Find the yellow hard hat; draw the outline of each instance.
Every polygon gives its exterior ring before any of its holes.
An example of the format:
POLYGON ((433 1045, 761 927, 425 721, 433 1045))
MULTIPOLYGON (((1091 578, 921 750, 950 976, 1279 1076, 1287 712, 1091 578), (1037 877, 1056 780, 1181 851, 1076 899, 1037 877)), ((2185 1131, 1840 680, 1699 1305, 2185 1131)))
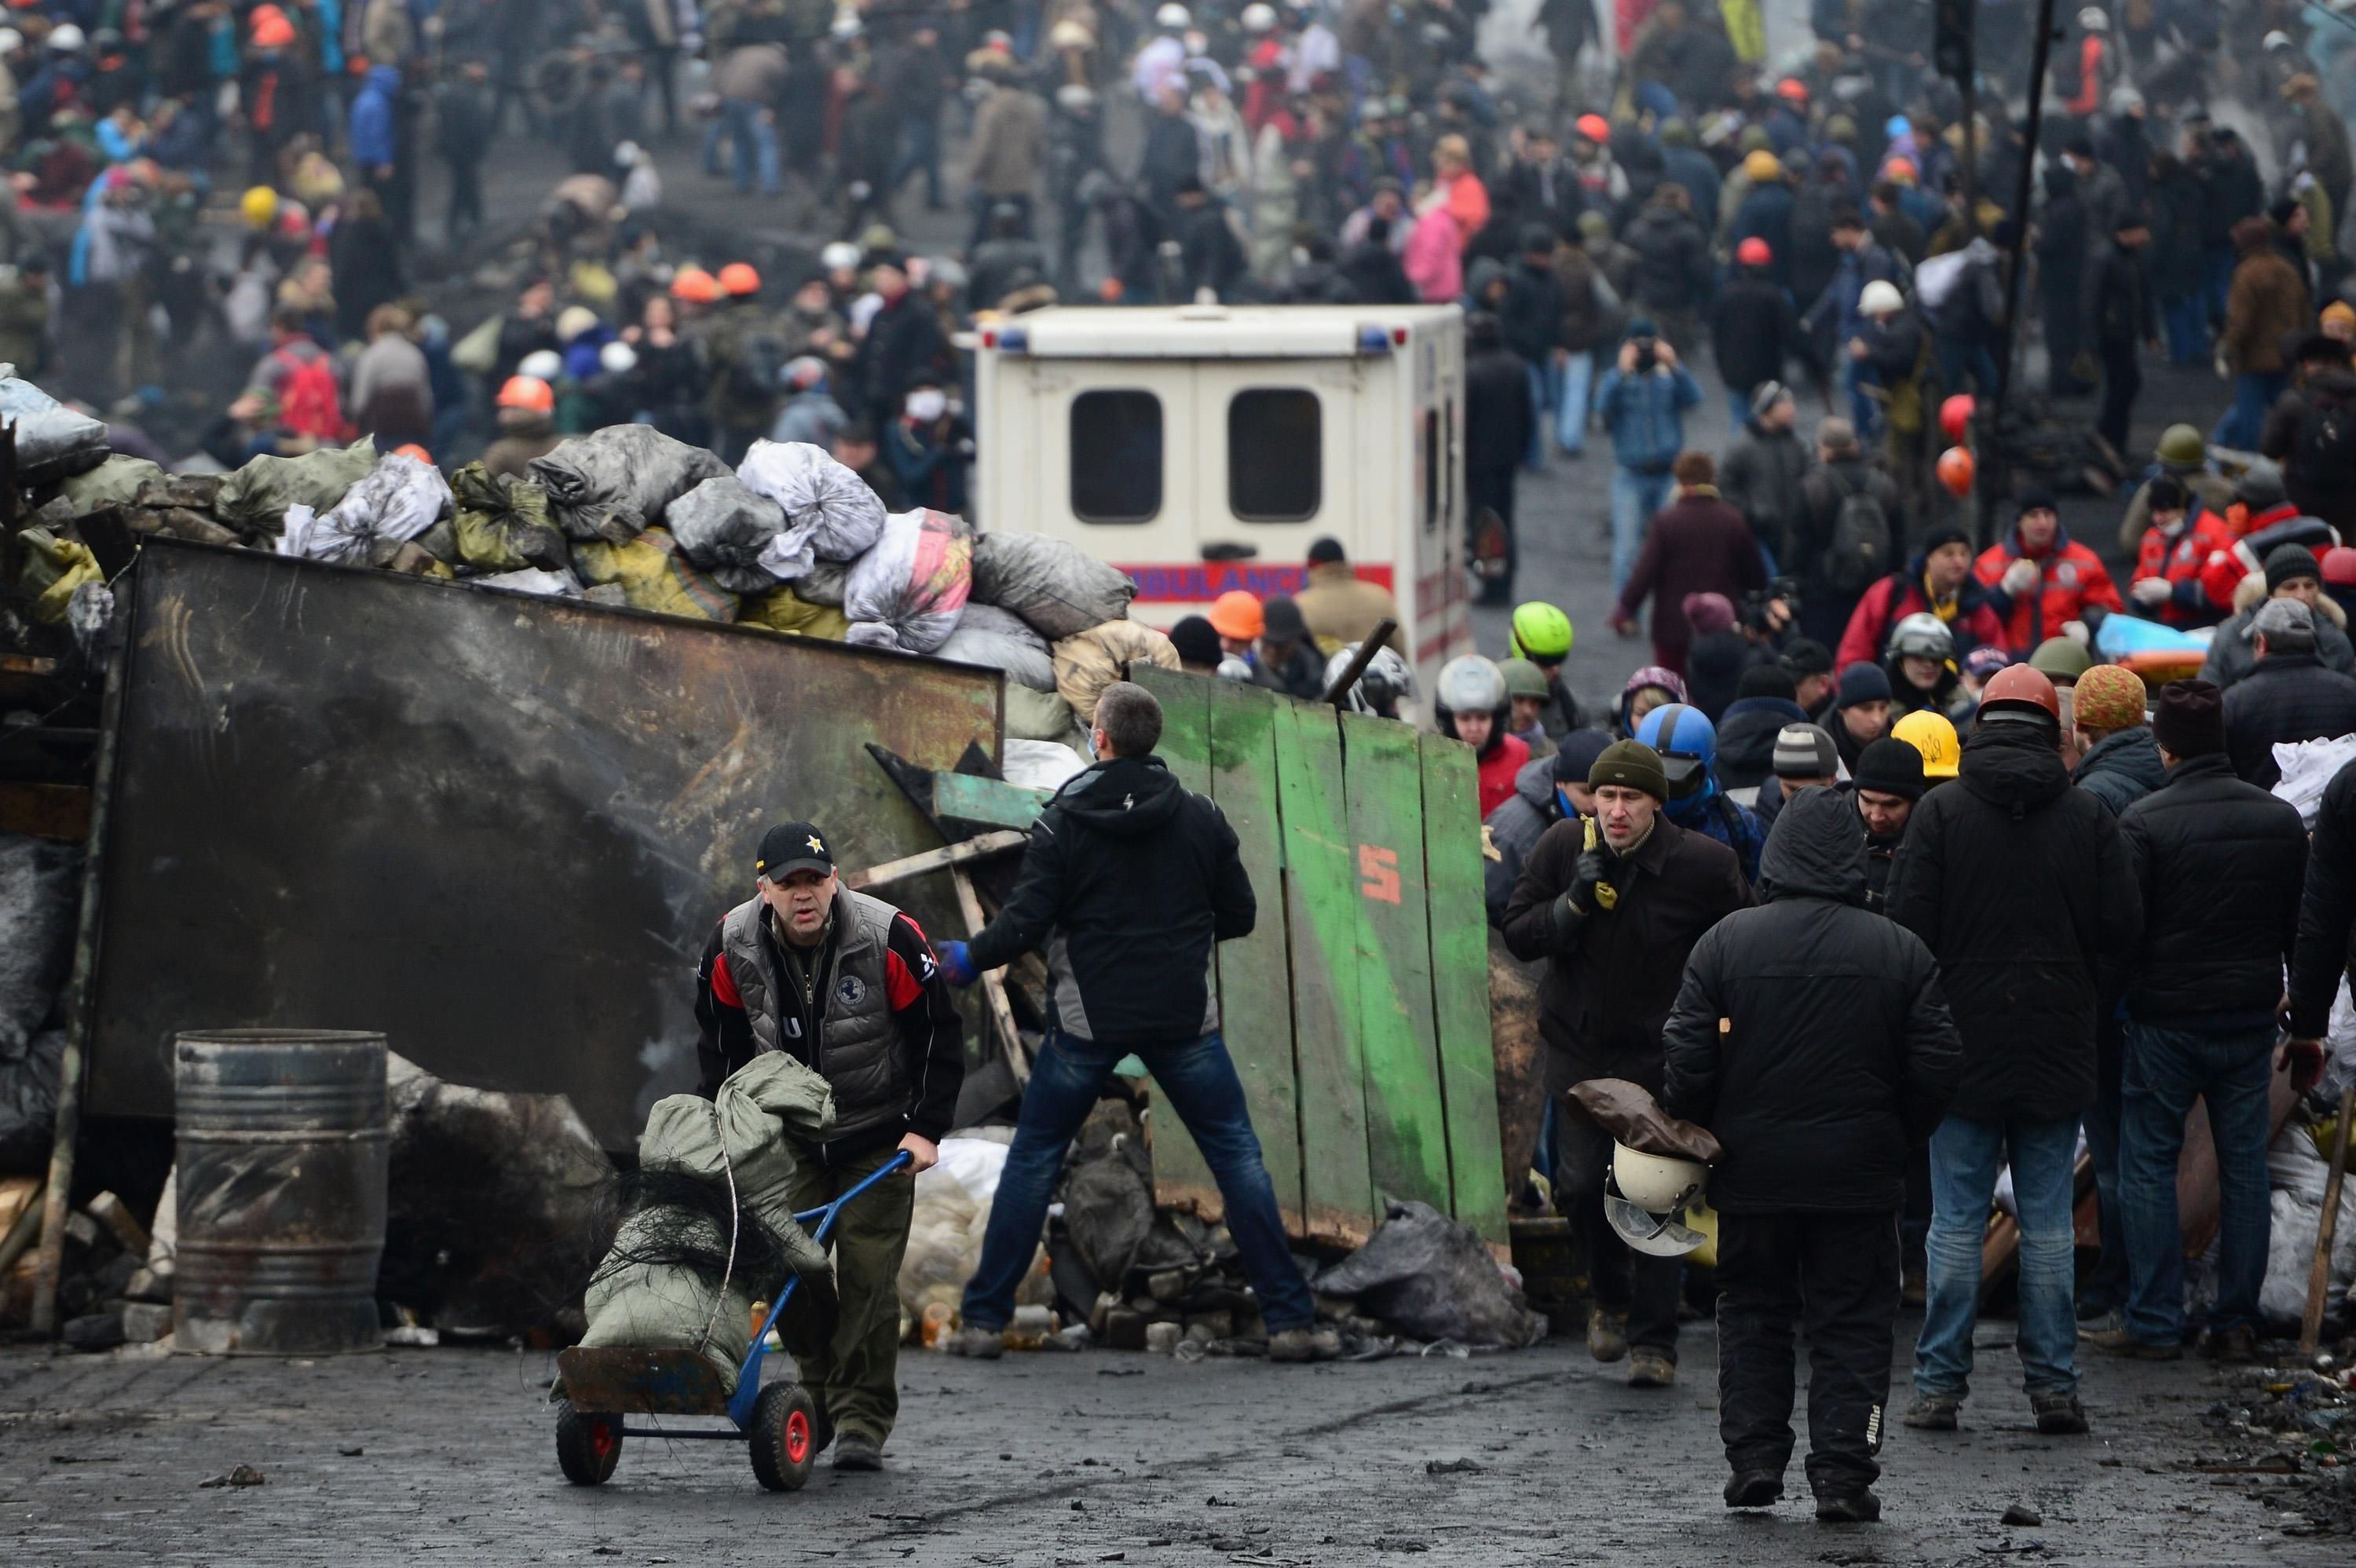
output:
POLYGON ((1893 738, 1905 741, 1922 753, 1925 779, 1952 779, 1957 775, 1961 746, 1954 725, 1941 713, 1926 709, 1906 714, 1891 729, 1893 738))
POLYGON ((1783 168, 1780 161, 1771 150, 1757 150, 1747 155, 1743 165, 1744 172, 1755 183, 1761 184, 1779 182, 1783 179, 1783 168))
POLYGON ((254 229, 267 229, 274 220, 279 209, 279 197, 274 188, 267 186, 255 186, 249 188, 241 198, 241 211, 246 222, 254 229))

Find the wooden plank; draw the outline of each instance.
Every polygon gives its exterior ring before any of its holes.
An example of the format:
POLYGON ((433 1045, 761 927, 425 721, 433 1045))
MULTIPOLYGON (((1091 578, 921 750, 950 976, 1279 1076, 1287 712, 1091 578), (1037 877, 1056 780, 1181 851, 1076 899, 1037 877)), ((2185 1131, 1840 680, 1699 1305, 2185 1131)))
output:
POLYGON ((89 837, 92 793, 87 786, 0 780, 0 831, 66 842, 82 842, 89 837))
POLYGON ((1360 960, 1356 967, 1370 1168, 1376 1196, 1383 1200, 1418 1200, 1447 1212, 1453 1203, 1434 1015, 1422 811, 1422 771, 1415 731, 1395 721, 1346 712, 1341 718, 1348 823, 1354 848, 1360 960))
POLYGON ((1272 709, 1285 859, 1283 911, 1291 965, 1291 992, 1305 1226, 1312 1238, 1338 1244, 1357 1245, 1371 1233, 1376 1215, 1368 1150, 1365 1099, 1360 1050, 1355 854, 1347 822, 1339 729, 1332 709, 1280 700, 1272 709))
MULTIPOLYGON (((1205 794, 1210 788, 1209 697, 1213 680, 1149 667, 1133 672, 1163 706, 1163 735, 1156 752, 1184 787, 1205 794)), ((1156 1094, 1150 1133, 1157 1204, 1191 1211, 1209 1224, 1224 1220, 1224 1204, 1205 1160, 1190 1132, 1156 1094)), ((1199 1020, 1172 1019, 1173 1033, 1189 1034, 1199 1025, 1199 1020)), ((1215 964, 1210 978, 1216 1002, 1215 964)), ((1151 898, 1151 889, 1139 889, 1140 898, 1151 898)))
POLYGON ((1276 694, 1230 680, 1215 685, 1210 697, 1211 793, 1238 838, 1238 854, 1258 900, 1258 916, 1251 934, 1219 945, 1217 957, 1223 1034, 1241 1083, 1288 1234, 1305 1239, 1292 1024, 1289 1002, 1290 956, 1283 914, 1281 828, 1275 744, 1276 694))
POLYGON ((1026 829, 1035 821, 1050 793, 972 774, 937 773, 933 775, 935 814, 938 816, 1008 828, 1026 829))
POLYGON ((1505 1176, 1490 1011, 1488 947, 1476 773, 1471 749, 1435 734, 1419 738, 1431 982, 1444 1122, 1448 1139, 1453 1216, 1493 1243, 1507 1242, 1505 1176))
MULTIPOLYGON (((1004 985, 1005 967, 989 970, 981 976, 986 1008, 1017 1084, 1027 1083, 1029 1066, 1004 985)), ((961 867, 950 869, 952 883, 969 937, 979 935, 988 923, 968 872, 961 867)))
POLYGON ((842 876, 843 885, 854 891, 861 891, 957 866, 1024 846, 1030 838, 1026 832, 1005 830, 977 837, 941 848, 915 854, 842 876))
POLYGON ((724 1413, 728 1397, 716 1369, 700 1354, 691 1350, 574 1347, 560 1352, 557 1364, 567 1399, 575 1410, 594 1413, 717 1415, 724 1413))

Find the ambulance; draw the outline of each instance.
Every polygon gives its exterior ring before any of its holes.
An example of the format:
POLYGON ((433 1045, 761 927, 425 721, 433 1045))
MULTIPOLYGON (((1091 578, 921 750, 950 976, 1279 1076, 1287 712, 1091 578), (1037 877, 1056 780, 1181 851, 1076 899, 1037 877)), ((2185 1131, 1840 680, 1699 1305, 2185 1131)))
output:
POLYGON ((1458 306, 1054 307, 978 326, 973 335, 978 441, 975 509, 981 527, 1031 530, 1070 540, 1131 576, 1141 588, 1131 616, 1163 630, 1235 588, 1266 599, 1302 589, 1311 543, 1327 536, 1338 540, 1359 577, 1389 587, 1398 601, 1419 694, 1429 694, 1445 660, 1473 650, 1462 464, 1465 331, 1458 306))

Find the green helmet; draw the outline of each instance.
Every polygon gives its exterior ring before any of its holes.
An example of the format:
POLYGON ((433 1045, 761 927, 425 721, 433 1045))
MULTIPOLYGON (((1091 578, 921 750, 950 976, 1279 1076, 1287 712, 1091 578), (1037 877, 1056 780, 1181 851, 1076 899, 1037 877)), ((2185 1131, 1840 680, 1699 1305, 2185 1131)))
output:
POLYGON ((1573 625, 1567 614, 1558 607, 1541 602, 1529 602, 1517 606, 1512 614, 1512 654, 1518 657, 1558 664, 1567 657, 1573 645, 1573 625))
POLYGON ((2206 443, 2200 431, 2192 425, 2180 423, 2168 427, 2163 432, 2157 448, 2158 458, 2162 464, 2183 469, 2197 469, 2205 463, 2207 456, 2206 443))
POLYGON ((1499 662, 1498 667, 1505 677, 1509 698, 1532 698, 1543 700, 1551 696, 1547 676, 1534 663, 1523 657, 1512 657, 1499 662))

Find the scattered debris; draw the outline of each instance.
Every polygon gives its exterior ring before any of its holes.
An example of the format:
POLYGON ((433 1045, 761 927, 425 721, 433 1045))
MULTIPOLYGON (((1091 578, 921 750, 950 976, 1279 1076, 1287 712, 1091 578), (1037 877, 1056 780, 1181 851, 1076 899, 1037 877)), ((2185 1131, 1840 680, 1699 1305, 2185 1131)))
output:
POLYGON ((1430 1460, 1426 1462, 1424 1468, 1428 1475, 1462 1474, 1475 1474, 1483 1472, 1487 1467, 1472 1458, 1461 1458, 1453 1460, 1430 1460))
POLYGON ((2001 1524, 2011 1527, 2031 1527, 2041 1526, 2043 1522, 2041 1514, 2026 1505, 2017 1503, 2008 1507, 2001 1517, 2001 1524))
POLYGON ((339 1456, 348 1457, 360 1457, 364 1456, 364 1448, 360 1446, 352 1446, 345 1447, 339 1446, 337 1452, 339 1456))
POLYGON ((258 1468, 245 1464, 239 1464, 229 1472, 199 1483, 200 1488, 243 1488, 264 1485, 267 1477, 258 1468))

